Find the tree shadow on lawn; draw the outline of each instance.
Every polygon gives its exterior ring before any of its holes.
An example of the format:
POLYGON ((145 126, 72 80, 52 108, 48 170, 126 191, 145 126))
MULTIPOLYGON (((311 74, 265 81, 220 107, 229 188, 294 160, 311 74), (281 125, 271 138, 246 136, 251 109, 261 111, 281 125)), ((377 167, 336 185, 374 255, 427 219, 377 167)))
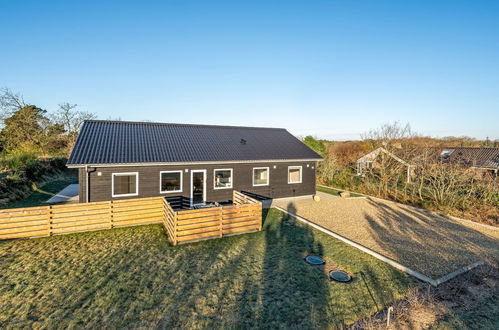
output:
POLYGON ((386 204, 367 199, 368 203, 375 208, 377 214, 373 215, 365 214, 365 221, 367 222, 370 235, 376 243, 386 255, 411 268, 435 279, 440 277, 461 267, 469 265, 477 261, 482 260, 494 267, 498 265, 499 240, 490 237, 476 230, 461 224, 456 221, 405 207, 401 208, 392 207, 386 204))

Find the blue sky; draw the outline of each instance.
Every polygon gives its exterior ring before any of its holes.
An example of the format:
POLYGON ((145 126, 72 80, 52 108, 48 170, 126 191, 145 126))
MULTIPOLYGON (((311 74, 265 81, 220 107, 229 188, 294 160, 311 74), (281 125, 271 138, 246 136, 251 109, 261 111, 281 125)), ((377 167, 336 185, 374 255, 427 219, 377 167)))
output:
POLYGON ((390 121, 409 122, 415 131, 434 136, 465 135, 483 138, 499 139, 499 1, 296 1, 115 1, 0 1, 0 86, 24 93, 25 100, 50 110, 65 101, 79 104, 83 109, 97 113, 100 119, 114 118, 170 122, 287 127, 293 134, 352 140, 369 129, 390 121))

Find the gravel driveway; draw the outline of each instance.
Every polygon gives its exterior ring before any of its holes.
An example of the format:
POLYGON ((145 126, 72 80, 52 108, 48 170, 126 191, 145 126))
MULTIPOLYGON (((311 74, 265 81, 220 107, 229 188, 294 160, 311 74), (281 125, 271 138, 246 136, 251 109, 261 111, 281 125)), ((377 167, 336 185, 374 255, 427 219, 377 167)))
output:
POLYGON ((365 246, 402 264, 435 279, 460 268, 481 260, 495 267, 499 266, 499 229, 491 229, 478 224, 450 219, 396 203, 367 198, 353 198, 351 199, 337 199, 318 202, 309 199, 274 201, 276 205, 322 226, 336 233, 365 246))

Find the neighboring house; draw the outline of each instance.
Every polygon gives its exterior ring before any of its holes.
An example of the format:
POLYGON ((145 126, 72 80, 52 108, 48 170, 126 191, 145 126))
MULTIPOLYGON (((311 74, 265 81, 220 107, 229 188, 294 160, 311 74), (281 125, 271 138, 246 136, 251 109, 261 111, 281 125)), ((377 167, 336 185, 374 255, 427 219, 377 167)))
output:
POLYGON ((441 147, 437 148, 428 148, 427 154, 429 159, 440 161, 447 163, 458 164, 467 167, 481 175, 488 175, 497 178, 499 171, 499 148, 485 147, 441 147))
POLYGON ((160 196, 170 197, 179 196, 189 199, 191 206, 208 202, 225 202, 231 200, 233 190, 246 192, 269 198, 275 198, 315 194, 316 166, 321 157, 284 129, 278 128, 266 128, 135 122, 91 120, 84 123, 73 150, 67 163, 68 168, 79 168, 80 202, 106 201, 115 199, 160 196))
POLYGON ((383 148, 384 147, 380 147, 367 154, 357 160, 357 175, 364 175, 366 171, 376 167, 376 163, 378 159, 382 154, 387 156, 402 164, 406 169, 406 181, 410 183, 411 175, 411 169, 413 166, 399 157, 383 148))
POLYGON ((480 174, 489 175, 493 177, 497 177, 499 170, 499 148, 479 147, 440 147, 422 148, 416 152, 414 157, 410 160, 404 160, 383 148, 380 147, 362 157, 357 160, 357 175, 363 175, 367 169, 375 167, 377 159, 381 153, 385 154, 403 164, 407 167, 407 179, 410 180, 410 173, 412 168, 422 161, 440 162, 454 164, 458 164, 467 167, 480 174))

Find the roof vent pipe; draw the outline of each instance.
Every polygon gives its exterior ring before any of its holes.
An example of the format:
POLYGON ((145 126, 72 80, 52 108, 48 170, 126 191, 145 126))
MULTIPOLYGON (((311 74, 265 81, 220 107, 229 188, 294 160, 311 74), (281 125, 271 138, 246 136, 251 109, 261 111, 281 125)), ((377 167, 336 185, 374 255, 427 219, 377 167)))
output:
POLYGON ((246 140, 242 138, 241 138, 240 142, 242 145, 246 145, 246 140))

